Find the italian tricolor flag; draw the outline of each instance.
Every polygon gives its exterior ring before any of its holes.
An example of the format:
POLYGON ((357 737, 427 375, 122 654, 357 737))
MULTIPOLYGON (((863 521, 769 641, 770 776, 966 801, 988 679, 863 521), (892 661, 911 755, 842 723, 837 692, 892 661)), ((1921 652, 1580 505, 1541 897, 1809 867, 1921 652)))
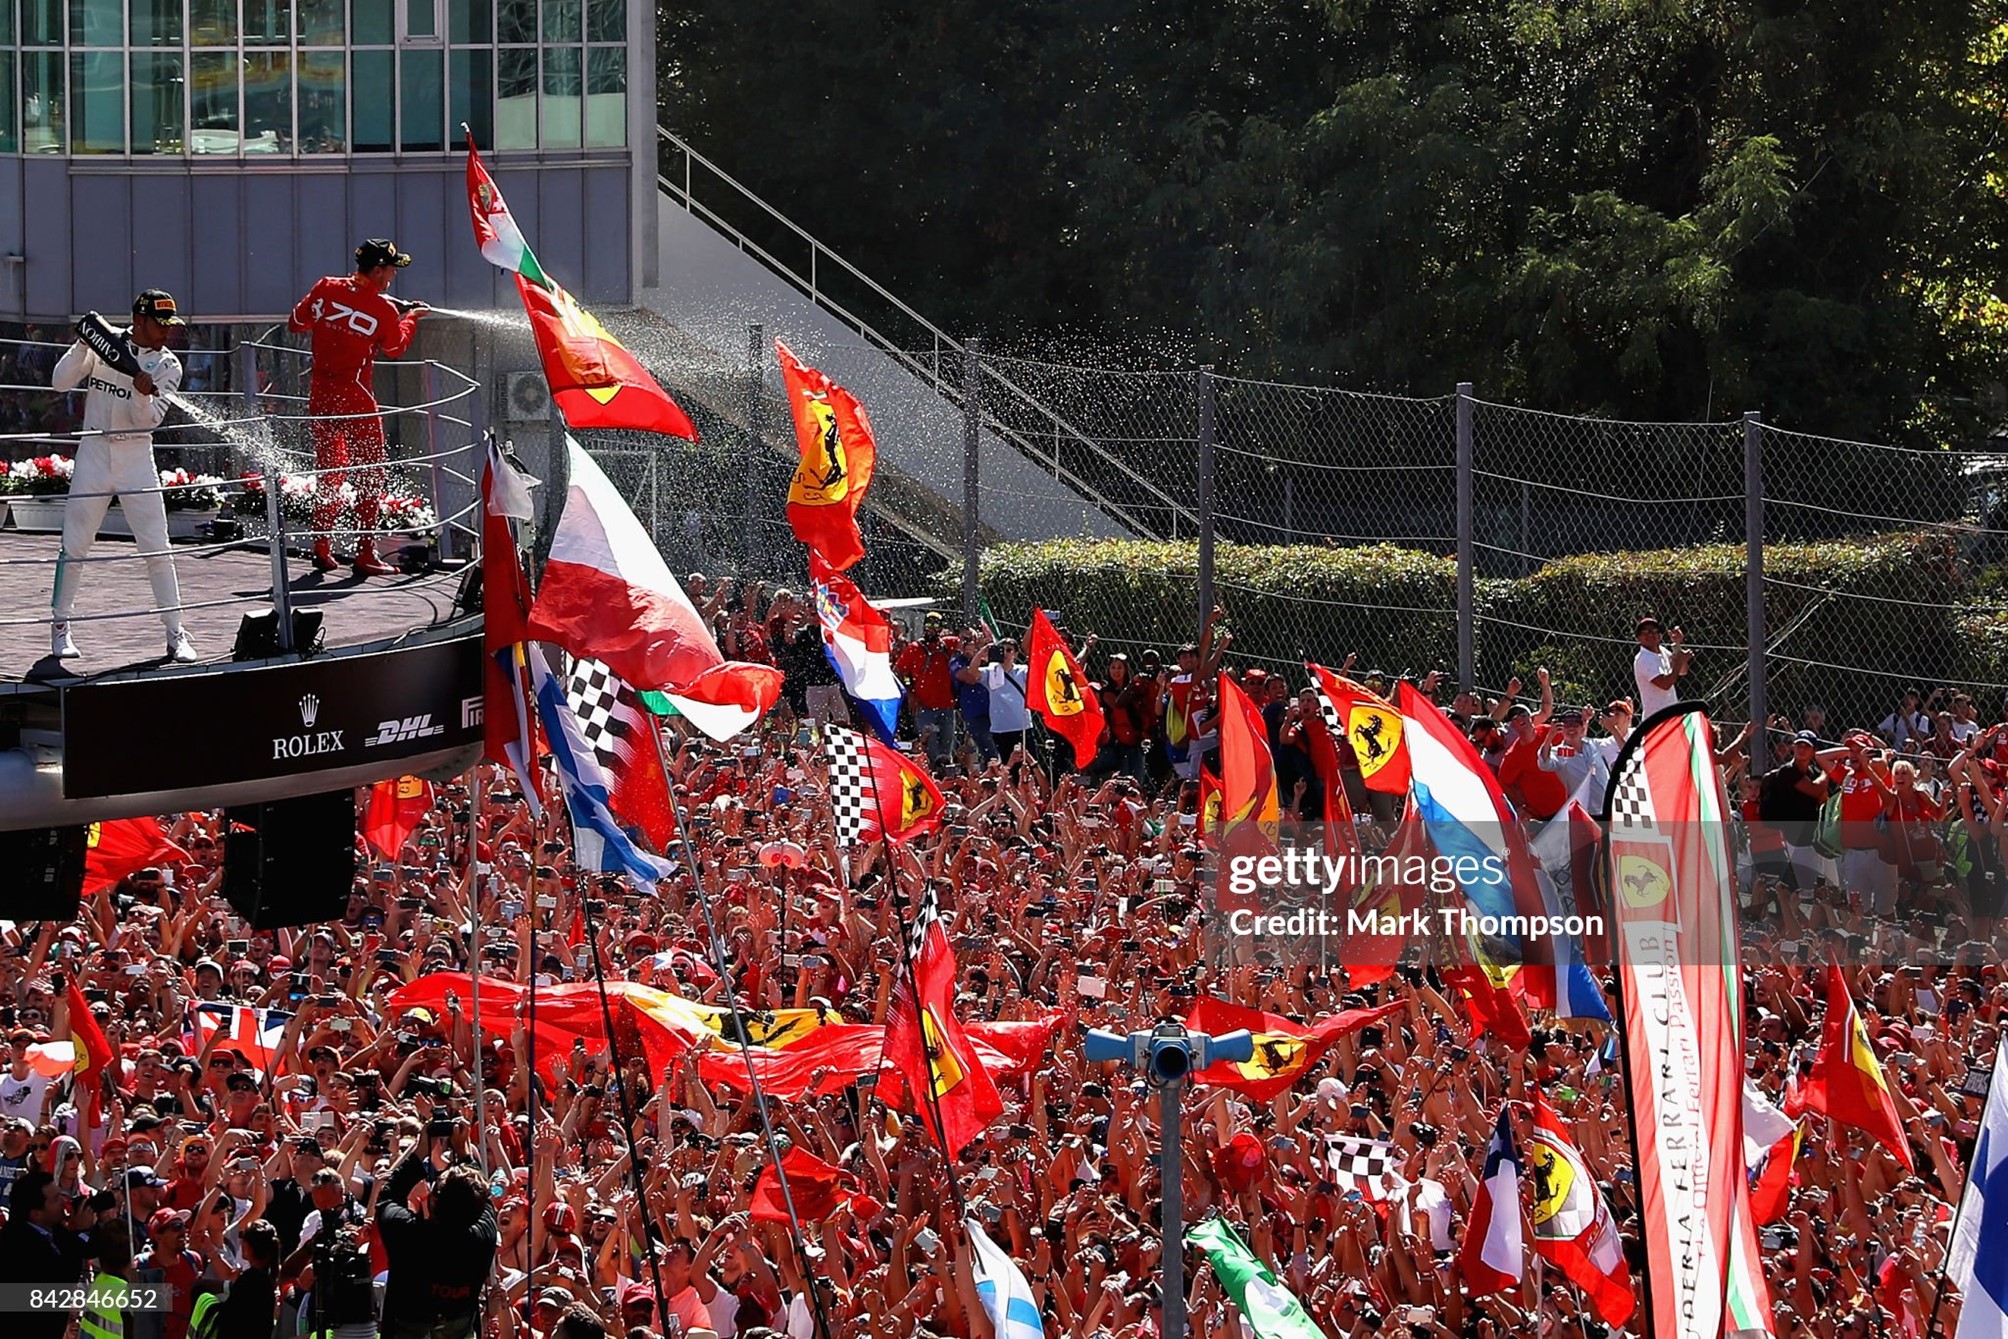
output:
POLYGON ((483 257, 496 267, 520 276, 534 285, 549 290, 553 285, 524 238, 495 183, 480 160, 470 138, 466 176, 473 227, 483 257))

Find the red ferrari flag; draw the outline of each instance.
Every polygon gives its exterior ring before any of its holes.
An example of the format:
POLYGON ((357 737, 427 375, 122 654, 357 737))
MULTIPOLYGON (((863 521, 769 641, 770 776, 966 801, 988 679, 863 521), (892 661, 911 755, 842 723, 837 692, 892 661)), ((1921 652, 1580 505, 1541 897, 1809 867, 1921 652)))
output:
POLYGON ((1196 1001, 1184 1022, 1188 1030, 1219 1034, 1246 1028, 1254 1039, 1254 1057, 1248 1062, 1218 1062, 1192 1075, 1198 1084, 1235 1090, 1258 1102, 1266 1102, 1312 1069, 1337 1040, 1407 1008, 1403 1001, 1375 1008, 1346 1009, 1311 1025, 1299 1024, 1281 1016, 1239 1006, 1209 996, 1196 1001))
POLYGON ((105 821, 89 825, 82 894, 88 896, 117 883, 126 876, 146 867, 166 862, 187 862, 190 858, 188 852, 168 838, 156 818, 146 817, 105 821))
POLYGON ((698 433, 688 417, 633 354, 559 284, 541 287, 519 273, 515 280, 530 321, 533 338, 555 401, 571 428, 631 429, 655 432, 696 442, 698 433))
POLYGON ((1219 683, 1220 727, 1221 849, 1230 857, 1267 855, 1277 850, 1280 809, 1273 755, 1268 742, 1267 730, 1259 709, 1232 678, 1222 674, 1219 683))
POLYGON ((1821 1045, 1799 1094, 1801 1108, 1826 1114, 1830 1120, 1859 1129, 1884 1146, 1908 1171, 1916 1169, 1891 1092, 1851 996, 1842 967, 1830 958, 1827 982, 1827 1003, 1821 1045))
POLYGON ((431 786, 410 775, 376 783, 372 786, 365 806, 363 835, 368 845, 387 860, 395 861, 420 820, 432 807, 434 798, 431 786))
POLYGON ((951 1164, 963 1148, 1003 1113, 1003 1102, 972 1041, 953 1012, 958 976, 955 957, 938 913, 931 883, 922 894, 909 930, 910 980, 904 972, 891 997, 883 1045, 881 1083, 891 1077, 893 1091, 882 1091, 888 1101, 919 1117, 951 1164))
POLYGON ((74 1083, 76 1090, 87 1095, 87 1124, 94 1126, 99 1122, 103 1078, 117 1058, 117 1054, 90 1011, 90 1007, 72 976, 67 987, 68 1022, 72 1038, 74 1059, 74 1083))
POLYGON ((801 457, 790 484, 787 511, 795 536, 839 572, 859 562, 865 551, 857 520, 874 475, 876 447, 869 419, 862 405, 847 391, 819 371, 802 363, 779 339, 776 346, 801 457))
POLYGON ((1632 1281, 1612 1214, 1587 1163, 1543 1093, 1535 1089, 1535 1126, 1529 1148, 1535 1191, 1532 1208, 1534 1247, 1536 1254, 1552 1262, 1589 1298, 1603 1321, 1614 1328, 1623 1325, 1637 1307, 1632 1281))
POLYGON ((796 1214, 802 1222, 820 1222, 838 1210, 866 1197, 854 1176, 794 1145, 781 1158, 779 1173, 770 1161, 759 1174, 747 1212, 754 1222, 790 1223, 788 1207, 790 1197, 796 1214), (786 1175, 788 1195, 784 1197, 780 1176, 786 1175))
POLYGON ((1408 792, 1411 771, 1401 714, 1393 704, 1326 667, 1306 662, 1314 678, 1326 724, 1336 737, 1346 739, 1359 766, 1363 783, 1368 789, 1404 795, 1408 792))
POLYGON ((844 727, 832 725, 826 729, 825 741, 829 775, 829 790, 838 841, 843 844, 857 844, 880 839, 902 843, 937 827, 946 802, 941 790, 914 759, 880 741, 844 727))
POLYGON ((1098 696, 1089 690, 1089 682, 1077 660, 1042 609, 1034 609, 1029 636, 1027 706, 1040 714, 1047 727, 1067 740, 1073 751, 1075 768, 1086 768, 1097 754, 1105 717, 1098 696))

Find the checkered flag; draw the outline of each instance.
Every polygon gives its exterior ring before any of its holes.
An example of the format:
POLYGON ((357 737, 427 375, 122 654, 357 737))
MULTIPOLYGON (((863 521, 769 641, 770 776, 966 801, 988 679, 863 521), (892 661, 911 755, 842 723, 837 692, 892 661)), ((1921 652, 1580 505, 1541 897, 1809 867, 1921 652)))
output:
POLYGON ((829 791, 833 810, 836 835, 840 845, 856 845, 877 837, 878 831, 876 798, 866 760, 864 739, 854 731, 831 723, 825 727, 825 744, 829 767, 829 791))
POLYGON ((939 908, 936 893, 931 883, 923 889, 915 906, 911 920, 907 928, 910 961, 918 961, 926 947, 929 934, 939 923, 939 908))
POLYGON ((580 723, 582 737, 605 767, 614 766, 617 741, 626 734, 617 718, 622 712, 626 685, 599 660, 575 658, 565 684, 566 697, 580 723))
POLYGON ((1635 751, 1625 762, 1611 791, 1610 816, 1612 830, 1622 829, 1632 832, 1650 832, 1655 828, 1653 803, 1647 786, 1643 751, 1635 751))
POLYGON ((1318 676, 1314 674, 1312 684, 1321 716, 1331 738, 1336 741, 1347 740, 1347 729, 1336 705, 1326 693, 1318 676))
POLYGON ((1328 1136, 1328 1160, 1332 1180, 1340 1191, 1358 1190, 1365 1199, 1375 1201, 1387 1199, 1404 1181, 1400 1174, 1401 1157, 1392 1143, 1341 1135, 1328 1136), (1391 1172, 1397 1185, 1390 1188, 1386 1179, 1391 1172))

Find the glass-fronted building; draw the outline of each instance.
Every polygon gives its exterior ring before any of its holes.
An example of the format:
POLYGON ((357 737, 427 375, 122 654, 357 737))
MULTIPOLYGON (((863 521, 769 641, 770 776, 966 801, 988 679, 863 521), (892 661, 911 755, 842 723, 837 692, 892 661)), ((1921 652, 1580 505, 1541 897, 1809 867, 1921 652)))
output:
POLYGON ((629 304, 654 278, 653 8, 637 0, 0 0, 0 319, 52 321, 93 309, 120 311, 140 286, 168 287, 195 318, 234 323, 277 319, 317 276, 343 270, 359 237, 391 236, 418 258, 399 289, 444 305, 483 307, 512 295, 473 250, 466 217, 459 126, 468 125, 544 265, 589 303, 629 304))

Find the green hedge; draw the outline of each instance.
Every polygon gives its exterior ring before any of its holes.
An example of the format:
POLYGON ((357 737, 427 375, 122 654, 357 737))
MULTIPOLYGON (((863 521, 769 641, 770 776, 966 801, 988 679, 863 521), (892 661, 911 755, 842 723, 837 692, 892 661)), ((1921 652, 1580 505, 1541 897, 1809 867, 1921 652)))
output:
MULTIPOLYGON (((1944 536, 1902 534, 1847 541, 1773 546, 1766 551, 1766 619, 1775 647, 1769 684, 1774 707, 1819 700, 1854 717, 1887 709, 1892 681, 2008 683, 2008 617, 1989 612, 1988 596, 1944 536)), ((1525 578, 1480 580, 1477 590, 1479 682, 1495 688, 1516 672, 1531 684, 1535 665, 1547 665, 1566 701, 1594 701, 1629 684, 1633 621, 1644 611, 1683 627, 1697 654, 1696 688, 1715 688, 1742 666, 1746 623, 1742 546, 1714 545, 1673 550, 1600 554, 1554 560, 1525 578)), ((1216 597, 1227 610, 1237 657, 1288 663, 1307 655, 1336 664, 1348 651, 1360 652, 1362 667, 1396 672, 1455 668, 1455 563, 1451 558, 1389 546, 1349 548, 1220 545, 1215 559, 1216 597)), ((1034 606, 1053 609, 1076 634, 1094 631, 1113 644, 1171 647, 1196 635, 1196 544, 1064 540, 992 547, 982 557, 982 590, 1000 620, 1022 628, 1034 606)), ((1748 687, 1738 675, 1721 689, 1723 703, 1742 710, 1748 687)), ((955 575, 944 574, 939 591, 955 595, 955 575)))

